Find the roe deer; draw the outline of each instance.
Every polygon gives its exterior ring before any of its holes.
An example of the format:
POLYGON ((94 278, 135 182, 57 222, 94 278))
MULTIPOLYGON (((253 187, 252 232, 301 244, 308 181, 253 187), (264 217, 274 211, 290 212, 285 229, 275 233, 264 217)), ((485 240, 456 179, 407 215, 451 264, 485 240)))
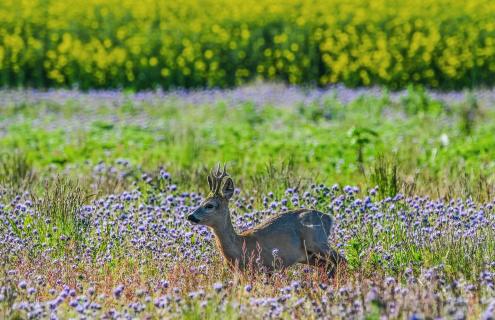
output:
POLYGON ((240 234, 236 233, 232 224, 228 205, 230 199, 234 193, 234 181, 227 175, 225 165, 222 173, 218 167, 215 174, 212 170, 207 179, 211 193, 187 219, 191 222, 208 226, 213 230, 216 238, 217 246, 230 266, 244 270, 254 262, 270 271, 276 268, 285 268, 297 263, 303 263, 318 267, 324 267, 330 277, 332 276, 340 264, 345 264, 345 259, 329 246, 328 239, 333 223, 331 216, 309 209, 301 209, 285 212, 259 225, 240 234), (221 186, 225 177, 225 183, 221 186))

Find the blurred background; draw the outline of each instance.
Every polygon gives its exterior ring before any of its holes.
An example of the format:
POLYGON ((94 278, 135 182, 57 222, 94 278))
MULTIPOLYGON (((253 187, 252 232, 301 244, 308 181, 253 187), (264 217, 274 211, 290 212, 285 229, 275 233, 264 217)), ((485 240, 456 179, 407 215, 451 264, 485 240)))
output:
POLYGON ((101 162, 112 168, 117 159, 129 160, 133 165, 150 170, 163 166, 168 168, 185 188, 203 188, 206 169, 217 162, 228 162, 240 185, 248 188, 281 190, 302 183, 336 183, 355 184, 368 188, 383 184, 388 193, 416 192, 437 196, 473 195, 482 198, 491 197, 495 154, 493 105, 495 94, 491 88, 495 79, 495 2, 483 0, 370 1, 366 0, 215 1, 107 0, 70 1, 52 0, 5 0, 0 3, 0 85, 2 149, 20 153, 28 166, 43 172, 81 166, 76 172, 89 172, 101 162))
POLYGON ((433 88, 456 89, 493 84, 495 71, 495 5, 493 1, 424 0, 420 1, 318 0, 261 1, 219 0, 164 1, 158 0, 99 0, 77 1, 43 0, 4 0, 0 5, 0 85, 12 87, 125 88, 139 89, 209 87, 231 87, 257 79, 282 81, 286 83, 324 86, 338 82, 350 87, 380 85, 392 89, 403 88, 410 84, 419 84, 433 88))

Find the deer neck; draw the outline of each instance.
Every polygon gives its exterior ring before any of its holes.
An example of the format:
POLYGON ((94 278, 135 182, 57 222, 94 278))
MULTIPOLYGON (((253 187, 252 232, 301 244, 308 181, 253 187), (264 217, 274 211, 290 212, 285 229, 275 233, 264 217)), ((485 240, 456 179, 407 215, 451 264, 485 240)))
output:
POLYGON ((226 259, 231 263, 235 263, 235 261, 240 259, 242 250, 240 242, 240 236, 236 232, 232 224, 229 212, 227 210, 227 213, 225 221, 213 227, 213 229, 216 239, 217 245, 226 259))

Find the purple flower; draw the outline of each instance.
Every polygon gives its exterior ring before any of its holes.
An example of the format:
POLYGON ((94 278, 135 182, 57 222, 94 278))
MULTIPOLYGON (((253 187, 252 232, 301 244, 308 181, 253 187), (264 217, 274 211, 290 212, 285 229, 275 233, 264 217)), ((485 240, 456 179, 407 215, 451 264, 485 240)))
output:
POLYGON ((352 194, 353 192, 353 187, 346 185, 343 190, 344 190, 344 192, 348 194, 352 194))
POLYGON ((213 284, 213 287, 216 292, 220 292, 223 288, 223 284, 218 282, 217 282, 213 284))
POLYGON ((482 314, 481 319, 484 320, 494 320, 495 318, 495 299, 492 299, 484 313, 482 314))
POLYGON ((92 296, 95 294, 95 288, 93 287, 89 287, 87 292, 88 292, 89 295, 92 296))
POLYGON ((20 287, 18 288, 25 289, 27 288, 27 282, 25 280, 21 280, 18 285, 20 287))
POLYGON ((125 287, 121 284, 122 285, 118 285, 113 291, 114 296, 118 299, 120 298, 123 292, 124 288, 125 287))

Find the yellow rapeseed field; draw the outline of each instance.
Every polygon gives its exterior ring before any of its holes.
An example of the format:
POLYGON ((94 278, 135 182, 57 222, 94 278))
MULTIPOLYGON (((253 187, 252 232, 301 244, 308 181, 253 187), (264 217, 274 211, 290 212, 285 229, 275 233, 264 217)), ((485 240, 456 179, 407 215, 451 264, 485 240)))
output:
POLYGON ((340 82, 352 86, 379 84, 397 88, 413 83, 434 87, 455 88, 493 83, 495 78, 495 1, 487 0, 277 0, 189 0, 181 1, 159 0, 1 0, 0 5, 0 86, 77 86, 81 88, 131 87, 136 89, 158 87, 232 86, 254 79, 280 79, 293 84, 304 83, 323 85, 340 82))

